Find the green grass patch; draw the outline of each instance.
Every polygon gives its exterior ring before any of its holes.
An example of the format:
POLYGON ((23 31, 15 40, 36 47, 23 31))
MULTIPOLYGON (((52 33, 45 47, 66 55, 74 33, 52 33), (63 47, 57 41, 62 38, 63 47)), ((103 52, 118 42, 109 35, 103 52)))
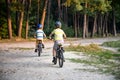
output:
POLYGON ((118 48, 118 52, 120 52, 120 40, 116 41, 113 41, 105 42, 101 45, 104 46, 109 47, 118 48))
POLYGON ((102 49, 97 46, 99 45, 95 44, 91 44, 87 46, 75 45, 71 44, 67 47, 65 47, 66 50, 71 51, 75 51, 82 52, 91 53, 100 52, 102 49))
MULTIPOLYGON (((71 61, 77 63, 81 63, 87 65, 93 66, 97 68, 97 70, 103 73, 109 73, 115 75, 116 79, 120 79, 120 67, 119 69, 120 65, 120 61, 119 63, 120 59, 120 55, 119 53, 115 53, 109 50, 105 50, 101 48, 96 44, 91 44, 86 46, 76 45, 72 45, 72 44, 64 49, 67 49, 65 50, 72 51, 83 52, 87 58, 83 59, 82 58, 80 59, 68 59, 71 61)), ((92 71, 94 71, 93 69, 92 71)))
POLYGON ((119 47, 118 52, 120 52, 120 48, 119 47))
POLYGON ((104 46, 117 48, 120 48, 120 40, 116 41, 113 41, 105 42, 101 45, 104 46))

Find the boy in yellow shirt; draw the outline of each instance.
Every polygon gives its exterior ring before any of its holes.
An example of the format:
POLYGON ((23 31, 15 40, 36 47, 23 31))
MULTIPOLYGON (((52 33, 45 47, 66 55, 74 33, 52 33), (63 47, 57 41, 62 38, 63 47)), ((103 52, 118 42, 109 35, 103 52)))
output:
POLYGON ((55 29, 53 30, 49 36, 50 40, 51 38, 54 34, 54 40, 53 53, 53 58, 52 62, 54 62, 56 55, 56 50, 58 46, 58 44, 62 44, 63 46, 64 42, 64 38, 66 38, 66 34, 64 32, 61 28, 61 22, 60 21, 56 21, 55 25, 55 29))

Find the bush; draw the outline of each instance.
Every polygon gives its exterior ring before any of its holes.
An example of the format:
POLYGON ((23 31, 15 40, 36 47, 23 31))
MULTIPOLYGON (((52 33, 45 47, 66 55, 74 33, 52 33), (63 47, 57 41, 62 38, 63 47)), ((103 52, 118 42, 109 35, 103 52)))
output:
POLYGON ((4 39, 8 38, 9 37, 8 32, 8 30, 7 23, 6 23, 2 24, 2 25, 0 29, 0 37, 4 39))
POLYGON ((69 37, 74 37, 74 31, 71 26, 69 27, 65 25, 63 25, 63 28, 62 28, 66 34, 68 38, 69 37))

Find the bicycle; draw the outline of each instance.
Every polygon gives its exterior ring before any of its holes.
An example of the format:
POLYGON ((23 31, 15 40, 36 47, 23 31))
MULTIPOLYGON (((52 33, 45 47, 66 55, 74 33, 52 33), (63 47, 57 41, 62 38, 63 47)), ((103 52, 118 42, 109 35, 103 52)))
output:
POLYGON ((63 54, 64 50, 63 49, 62 44, 58 44, 58 47, 56 51, 56 57, 54 61, 52 62, 55 64, 57 64, 57 59, 59 62, 59 67, 63 67, 64 59, 64 55, 63 54))

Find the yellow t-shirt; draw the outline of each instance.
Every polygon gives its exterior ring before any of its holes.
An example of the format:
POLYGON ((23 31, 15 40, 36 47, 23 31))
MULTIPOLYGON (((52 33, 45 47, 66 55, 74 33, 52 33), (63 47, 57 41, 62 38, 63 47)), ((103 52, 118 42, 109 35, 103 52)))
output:
POLYGON ((54 34, 54 40, 63 40, 64 31, 62 29, 58 28, 54 30, 53 30, 52 34, 54 34))

